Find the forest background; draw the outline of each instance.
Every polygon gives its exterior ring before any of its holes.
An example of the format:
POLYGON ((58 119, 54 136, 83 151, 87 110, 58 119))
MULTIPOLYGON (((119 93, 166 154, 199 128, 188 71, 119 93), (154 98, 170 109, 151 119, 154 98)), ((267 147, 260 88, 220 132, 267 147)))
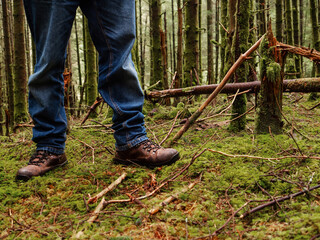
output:
POLYGON ((0 208, 1 238, 18 239, 50 238, 135 239, 260 239, 279 238, 316 239, 320 235, 319 212, 319 155, 320 149, 318 136, 320 131, 318 100, 320 69, 318 54, 320 47, 319 25, 320 19, 320 0, 182 0, 163 1, 165 0, 136 1, 136 41, 132 54, 143 89, 148 97, 144 109, 149 136, 155 141, 165 146, 171 144, 181 152, 181 160, 171 166, 151 170, 135 166, 125 167, 113 164, 112 110, 101 102, 97 93, 98 57, 89 35, 87 21, 79 9, 77 13, 67 50, 66 66, 64 74, 65 88, 65 105, 69 120, 69 129, 66 153, 70 156, 68 166, 26 183, 14 182, 14 175, 18 168, 24 165, 34 148, 31 138, 32 123, 27 112, 27 78, 32 74, 35 61, 35 49, 24 15, 22 1, 2 0, 0 19, 0 131, 1 139, 0 208), (230 76, 229 83, 261 82, 260 94, 251 87, 243 91, 231 90, 228 95, 221 94, 203 108, 207 95, 192 96, 193 87, 209 84, 219 84, 238 59, 267 32, 269 19, 278 43, 271 47, 270 31, 257 50, 230 76), (100 205, 88 201, 90 194, 94 195, 114 182, 124 171, 126 176, 115 189, 106 194, 100 205), (182 97, 154 97, 151 92, 187 87, 183 92, 192 93, 182 97), (194 114, 198 115, 190 130, 177 138, 178 131, 194 114), (296 80, 295 88, 282 86, 284 79, 296 80), (307 59, 287 49, 307 51, 307 59), (93 214, 95 207, 104 205, 97 213, 93 214), (283 58, 277 58, 277 50, 283 53, 283 58))

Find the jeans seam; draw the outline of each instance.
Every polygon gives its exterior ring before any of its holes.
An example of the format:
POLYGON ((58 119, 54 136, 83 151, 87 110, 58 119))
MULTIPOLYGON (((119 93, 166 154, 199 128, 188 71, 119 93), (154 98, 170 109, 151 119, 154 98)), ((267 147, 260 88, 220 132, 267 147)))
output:
MULTIPOLYGON (((107 36, 107 33, 106 35, 102 26, 101 19, 97 6, 96 1, 96 0, 94 2, 94 8, 96 12, 98 24, 101 31, 103 33, 104 39, 107 45, 109 52, 109 61, 110 59, 109 65, 109 69, 105 80, 107 81, 112 69, 113 59, 113 57, 109 40, 107 36)), ((119 115, 123 115, 123 114, 120 110, 119 106, 113 101, 109 85, 108 87, 109 97, 111 102, 113 103, 114 107, 118 113, 119 115)))

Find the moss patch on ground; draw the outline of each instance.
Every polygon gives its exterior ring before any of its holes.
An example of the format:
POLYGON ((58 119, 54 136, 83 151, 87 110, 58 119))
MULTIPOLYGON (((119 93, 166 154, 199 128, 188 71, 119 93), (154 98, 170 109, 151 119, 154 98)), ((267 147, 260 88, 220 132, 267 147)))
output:
MULTIPOLYGON (((115 239, 119 240, 144 239, 190 239, 209 235, 222 226, 233 213, 251 199, 250 204, 243 208, 218 235, 218 239, 310 239, 320 233, 320 190, 316 190, 254 213, 245 218, 240 218, 241 214, 276 197, 285 196, 316 185, 320 183, 319 167, 320 161, 314 158, 299 158, 300 154, 319 158, 320 109, 306 110, 317 103, 307 101, 307 95, 298 101, 300 94, 285 94, 283 112, 289 122, 284 122, 284 130, 282 135, 254 135, 254 112, 248 113, 246 130, 236 133, 228 131, 230 111, 216 115, 230 103, 225 96, 220 96, 215 106, 210 106, 201 117, 206 119, 197 123, 183 136, 175 147, 181 153, 181 159, 172 165, 150 170, 143 167, 117 165, 113 163, 114 139, 110 130, 88 121, 84 127, 80 126, 81 119, 71 119, 66 151, 69 163, 63 167, 26 182, 15 182, 15 172, 25 164, 34 150, 34 145, 30 139, 32 134, 29 128, 21 129, 9 137, 0 137, 0 239, 115 239), (90 225, 87 222, 97 204, 86 206, 84 199, 88 199, 88 193, 92 196, 99 192, 119 177, 123 171, 128 173, 127 178, 112 191, 105 196, 106 200, 127 198, 127 194, 137 198, 155 189, 158 185, 191 161, 192 157, 206 148, 227 153, 235 157, 228 156, 215 152, 206 151, 178 178, 164 187, 156 194, 142 201, 144 206, 135 203, 121 204, 111 204, 101 212, 96 222, 90 225), (178 199, 164 207, 160 212, 152 216, 147 212, 173 194, 178 194, 178 199), (201 180, 193 189, 184 193, 178 193, 188 184, 198 180, 201 175, 201 180), (253 158, 235 155, 259 156, 263 158, 253 158), (291 157, 281 159, 282 155, 291 157)), ((149 137, 157 143, 166 137, 178 112, 193 112, 197 103, 192 106, 181 104, 176 107, 167 107, 148 103, 143 111, 147 115, 146 124, 149 137)), ((100 115, 94 120, 106 124, 110 123, 110 116, 100 115)), ((176 122, 173 134, 182 126, 178 124, 186 115, 182 115, 176 122)), ((253 105, 248 101, 248 108, 253 105)))

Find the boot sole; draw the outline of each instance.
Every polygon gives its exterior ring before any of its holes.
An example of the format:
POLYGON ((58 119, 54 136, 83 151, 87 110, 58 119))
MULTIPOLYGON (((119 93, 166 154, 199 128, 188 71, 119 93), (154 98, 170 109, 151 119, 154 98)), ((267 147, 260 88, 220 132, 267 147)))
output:
MULTIPOLYGON (((16 175, 16 180, 21 181, 27 181, 31 179, 33 177, 37 177, 35 176, 23 175, 19 174, 21 175, 16 175)), ((47 171, 42 173, 42 174, 36 176, 42 176, 48 172, 53 170, 59 167, 61 167, 67 164, 69 162, 67 161, 64 162, 60 164, 55 166, 47 171)))
POLYGON ((159 164, 151 164, 145 163, 135 160, 125 160, 121 159, 113 158, 113 162, 117 164, 120 164, 128 166, 131 165, 135 164, 140 166, 144 166, 151 169, 158 167, 164 166, 164 165, 168 166, 171 165, 177 161, 180 157, 179 153, 178 153, 172 157, 169 161, 159 164))

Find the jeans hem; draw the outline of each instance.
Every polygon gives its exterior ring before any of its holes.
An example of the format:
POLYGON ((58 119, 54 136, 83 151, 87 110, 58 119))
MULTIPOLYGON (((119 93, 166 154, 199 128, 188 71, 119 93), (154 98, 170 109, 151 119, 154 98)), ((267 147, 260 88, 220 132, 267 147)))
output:
POLYGON ((148 140, 148 137, 147 136, 144 136, 137 138, 126 143, 128 144, 119 146, 116 144, 116 150, 119 151, 125 151, 133 147, 146 140, 148 140))
POLYGON ((36 151, 47 151, 54 154, 58 154, 59 155, 64 153, 64 149, 60 149, 51 147, 37 147, 36 151))

